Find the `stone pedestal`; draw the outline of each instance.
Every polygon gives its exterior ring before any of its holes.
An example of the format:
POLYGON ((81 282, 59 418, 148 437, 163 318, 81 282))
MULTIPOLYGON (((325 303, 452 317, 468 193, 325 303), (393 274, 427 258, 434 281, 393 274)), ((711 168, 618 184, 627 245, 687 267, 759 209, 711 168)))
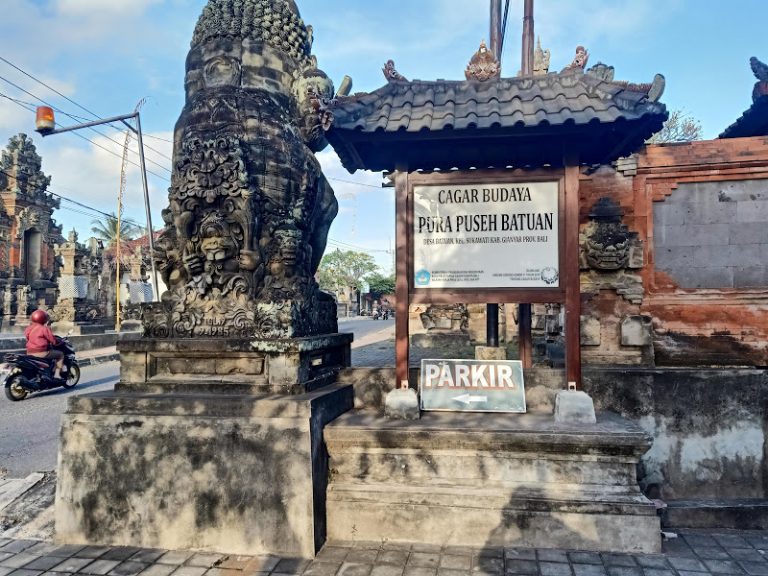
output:
POLYGON ((157 340, 126 336, 117 343, 121 354, 121 379, 114 391, 72 398, 63 419, 59 454, 56 518, 57 542, 76 544, 120 545, 170 549, 195 548, 234 554, 273 554, 311 558, 325 541, 325 499, 328 474, 327 457, 322 434, 326 424, 353 407, 353 386, 333 384, 339 371, 349 365, 350 334, 337 334, 290 340, 157 340))
POLYGON ((418 421, 395 421, 366 411, 343 415, 324 430, 330 458, 332 477, 328 490, 328 536, 330 540, 411 542, 441 546, 502 546, 652 553, 660 552, 660 526, 654 505, 640 492, 636 477, 636 464, 650 446, 650 439, 639 427, 615 415, 603 412, 595 425, 554 426, 551 414, 510 415, 424 412, 418 421))
POLYGON ((152 395, 123 392, 107 392, 72 398, 62 423, 56 502, 56 541, 63 544, 118 545, 171 549, 199 549, 235 554, 274 554, 311 559, 325 540, 325 496, 328 471, 322 431, 325 424, 352 407, 352 386, 333 386, 312 393, 280 397, 197 394, 152 395))

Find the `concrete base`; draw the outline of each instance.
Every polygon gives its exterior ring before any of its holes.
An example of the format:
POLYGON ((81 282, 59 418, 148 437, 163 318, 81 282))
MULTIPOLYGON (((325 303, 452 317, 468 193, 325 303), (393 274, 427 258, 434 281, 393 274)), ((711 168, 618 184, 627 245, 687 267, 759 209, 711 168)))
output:
POLYGON ((332 386, 316 392, 290 396, 170 394, 141 394, 116 391, 72 398, 62 421, 56 502, 56 540, 61 544, 120 545, 167 549, 201 549, 233 554, 277 554, 311 559, 325 540, 325 499, 328 470, 322 435, 323 426, 352 407, 352 386, 332 386))
POLYGON ((554 416, 556 424, 571 424, 576 425, 583 424, 592 425, 596 423, 596 416, 593 402, 590 396, 583 391, 569 390, 562 390, 557 393, 555 400, 555 405, 554 416))
POLYGON ((475 360, 500 360, 502 361, 507 360, 507 352, 506 348, 501 347, 479 346, 475 346, 475 360))
POLYGON ((347 413, 325 429, 332 479, 328 491, 328 539, 342 541, 401 541, 443 546, 509 546, 651 553, 660 552, 660 523, 653 504, 639 492, 635 467, 641 455, 650 447, 650 438, 635 425, 612 414, 602 414, 594 426, 552 426, 552 415, 510 415, 424 412, 420 421, 394 421, 369 413, 347 413))
POLYGON ((386 416, 393 419, 416 420, 420 419, 420 411, 418 397, 414 389, 394 389, 387 394, 385 400, 385 412, 386 416))

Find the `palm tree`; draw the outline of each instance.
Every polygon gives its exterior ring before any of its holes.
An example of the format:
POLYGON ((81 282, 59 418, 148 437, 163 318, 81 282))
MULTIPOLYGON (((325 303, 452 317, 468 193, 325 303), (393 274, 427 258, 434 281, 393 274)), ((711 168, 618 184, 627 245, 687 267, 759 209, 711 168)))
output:
MULTIPOLYGON (((96 238, 104 241, 109 245, 114 244, 117 238, 118 222, 116 215, 113 213, 101 220, 93 220, 91 224, 95 225, 91 229, 96 238)), ((121 240, 131 240, 143 233, 143 227, 121 220, 120 223, 120 236, 121 240)))

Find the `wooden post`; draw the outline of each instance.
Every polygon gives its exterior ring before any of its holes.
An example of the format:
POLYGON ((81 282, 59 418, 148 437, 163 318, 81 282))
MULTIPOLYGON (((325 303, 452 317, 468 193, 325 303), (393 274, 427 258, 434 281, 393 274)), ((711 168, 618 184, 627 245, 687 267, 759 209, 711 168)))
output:
POLYGON ((491 0, 490 5, 490 50, 495 55, 498 60, 501 60, 501 46, 503 30, 502 29, 502 15, 501 0, 491 0))
POLYGON ((396 388, 408 388, 409 362, 409 292, 410 280, 409 271, 410 249, 410 231, 408 227, 408 177, 407 166, 398 166, 395 176, 396 208, 396 304, 395 326, 396 388))
POLYGON ((580 337, 581 298, 580 289, 579 242, 579 169, 577 156, 573 154, 566 154, 564 183, 565 191, 565 299, 565 315, 566 373, 568 385, 574 382, 577 389, 581 389, 581 360, 580 337))
POLYGON ((533 74, 534 62, 534 0, 525 0, 524 7, 522 46, 521 71, 521 75, 528 76, 533 74))
POLYGON ((532 308, 531 304, 522 303, 518 305, 518 339, 519 357, 522 364, 523 368, 528 369, 532 367, 532 321, 531 314, 532 308))

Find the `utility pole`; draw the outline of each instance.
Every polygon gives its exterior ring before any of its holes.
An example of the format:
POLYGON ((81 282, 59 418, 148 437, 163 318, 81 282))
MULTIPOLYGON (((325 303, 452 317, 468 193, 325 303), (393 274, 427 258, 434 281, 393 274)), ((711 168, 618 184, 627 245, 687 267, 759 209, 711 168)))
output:
POLYGON ((534 0, 524 0, 524 9, 523 28, 522 47, 521 74, 524 76, 529 76, 533 74, 534 62, 534 0))

